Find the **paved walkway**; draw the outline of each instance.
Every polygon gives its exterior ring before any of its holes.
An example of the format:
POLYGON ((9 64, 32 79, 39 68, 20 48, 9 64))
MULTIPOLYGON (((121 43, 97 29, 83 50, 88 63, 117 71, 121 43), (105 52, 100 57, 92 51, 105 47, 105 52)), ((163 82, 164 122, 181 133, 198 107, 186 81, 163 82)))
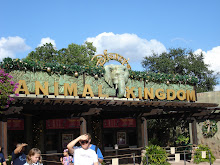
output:
MULTIPOLYGON (((186 165, 210 165, 210 163, 206 162, 201 162, 203 163, 196 164, 188 162, 186 162, 186 165)), ((172 164, 170 165, 184 165, 184 161, 182 160, 180 162, 168 161, 172 164)), ((220 159, 216 159, 216 161, 211 165, 220 165, 220 159)))
MULTIPOLYGON (((186 162, 186 165, 210 165, 210 163, 204 162, 197 164, 192 163, 188 162, 186 162)), ((183 160, 179 161, 181 162, 169 161, 171 164, 172 165, 184 165, 184 161, 183 160)), ((218 159, 211 165, 220 165, 220 159, 218 159)), ((133 165, 135 164, 125 164, 128 165, 133 165)), ((136 165, 140 165, 136 163, 135 165, 136 165)), ((125 165, 124 163, 123 165, 125 165)))

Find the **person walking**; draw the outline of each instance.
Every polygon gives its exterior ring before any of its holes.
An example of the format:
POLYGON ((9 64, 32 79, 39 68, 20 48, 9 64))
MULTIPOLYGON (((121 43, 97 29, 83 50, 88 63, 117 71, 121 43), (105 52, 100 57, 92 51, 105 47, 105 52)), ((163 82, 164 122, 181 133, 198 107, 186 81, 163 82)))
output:
POLYGON ((84 134, 71 141, 67 146, 68 149, 70 153, 74 155, 74 165, 99 165, 98 162, 98 157, 94 149, 89 148, 92 146, 91 141, 91 135, 89 134, 84 134), (79 142, 81 146, 80 147, 74 146, 79 142))
POLYGON ((12 152, 12 159, 13 165, 24 165, 26 161, 26 155, 24 154, 25 148, 28 144, 24 143, 19 143, 16 145, 16 149, 12 152))

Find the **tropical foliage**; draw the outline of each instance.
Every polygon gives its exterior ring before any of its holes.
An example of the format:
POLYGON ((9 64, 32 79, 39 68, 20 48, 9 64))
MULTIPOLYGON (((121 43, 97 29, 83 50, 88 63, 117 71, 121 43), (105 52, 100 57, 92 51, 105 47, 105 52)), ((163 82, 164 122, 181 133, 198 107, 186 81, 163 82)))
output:
POLYGON ((14 99, 10 97, 10 94, 14 94, 14 93, 16 89, 18 84, 11 80, 13 77, 7 73, 2 69, 0 69, 0 109, 4 109, 9 107, 9 105, 14 99))
POLYGON ((157 73, 164 73, 174 75, 178 74, 181 75, 195 76, 198 80, 198 83, 196 84, 197 92, 200 92, 213 91, 214 87, 214 86, 218 84, 217 79, 218 74, 214 74, 214 71, 208 69, 208 65, 204 63, 204 58, 203 53, 197 54, 193 54, 192 50, 188 50, 180 48, 175 49, 175 48, 169 50, 169 52, 164 52, 160 54, 153 53, 152 56, 147 57, 146 56, 142 62, 143 67, 149 72, 149 71, 157 73))
POLYGON ((212 165, 213 163, 216 159, 209 147, 204 145, 200 145, 199 144, 198 149, 196 149, 195 153, 193 159, 194 157, 193 161, 194 159, 194 163, 199 164, 201 162, 210 162, 209 155, 210 152, 211 161, 212 165), (207 151, 206 154, 206 158, 202 158, 202 151, 207 151))
POLYGON ((178 145, 185 145, 189 143, 189 137, 187 137, 183 135, 179 135, 177 138, 176 143, 178 145))
POLYGON ((179 143, 181 139, 177 140, 180 135, 182 135, 185 137, 189 137, 189 125, 187 121, 188 120, 179 120, 179 117, 181 116, 176 115, 175 117, 171 117, 167 119, 159 119, 161 118, 156 119, 152 119, 148 120, 148 131, 152 133, 149 134, 149 139, 150 143, 154 145, 158 145, 163 147, 168 146, 173 146, 180 145, 179 143))
POLYGON ((167 162, 168 154, 167 155, 166 150, 159 146, 155 145, 149 145, 151 146, 146 146, 146 154, 144 158, 144 165, 148 164, 147 163, 147 157, 148 159, 148 163, 151 165, 168 165, 171 163, 167 162))

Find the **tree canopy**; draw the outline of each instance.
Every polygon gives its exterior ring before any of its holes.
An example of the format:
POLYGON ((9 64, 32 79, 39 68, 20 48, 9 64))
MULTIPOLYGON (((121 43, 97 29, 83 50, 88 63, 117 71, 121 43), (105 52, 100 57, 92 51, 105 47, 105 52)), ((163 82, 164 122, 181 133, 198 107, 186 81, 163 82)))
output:
POLYGON ((43 62, 56 63, 68 65, 86 65, 95 66, 95 61, 91 61, 92 57, 95 55, 96 49, 93 45, 93 44, 89 42, 84 42, 86 43, 82 45, 74 44, 69 44, 67 48, 63 48, 57 51, 51 43, 47 43, 42 46, 35 48, 35 51, 30 52, 26 58, 28 60, 32 60, 36 62, 42 61, 43 62))
POLYGON ((42 46, 40 46, 36 48, 35 47, 35 51, 30 52, 26 58, 26 59, 35 61, 36 62, 42 61, 43 62, 57 62, 57 58, 58 52, 51 43, 47 43, 42 46))
POLYGON ((152 56, 147 57, 146 56, 142 62, 142 66, 148 71, 172 74, 179 74, 184 75, 195 76, 198 78, 198 82, 196 85, 195 83, 197 92, 203 92, 212 91, 214 90, 214 86, 218 84, 217 79, 218 73, 214 75, 214 71, 208 69, 208 65, 204 63, 204 57, 203 53, 197 54, 193 54, 192 50, 188 50, 180 48, 173 48, 168 50, 170 51, 168 52, 164 52, 160 54, 153 53, 152 56))
POLYGON ((67 48, 62 48, 62 49, 58 51, 58 62, 62 64, 80 65, 95 65, 95 63, 93 62, 91 62, 92 57, 95 55, 96 49, 90 42, 85 42, 85 44, 84 45, 70 44, 69 44, 67 48))

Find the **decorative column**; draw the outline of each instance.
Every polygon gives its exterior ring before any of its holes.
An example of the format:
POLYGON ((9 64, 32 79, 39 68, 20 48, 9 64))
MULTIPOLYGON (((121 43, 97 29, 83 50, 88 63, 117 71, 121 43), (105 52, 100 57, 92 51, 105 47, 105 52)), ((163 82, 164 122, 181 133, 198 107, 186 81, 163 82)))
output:
POLYGON ((142 136, 142 146, 144 146, 148 145, 148 133, 147 126, 147 122, 146 118, 142 117, 141 119, 142 123, 141 122, 142 136))
POLYGON ((80 117, 80 135, 87 133, 87 127, 86 124, 87 126, 86 122, 87 123, 84 117, 80 117))
POLYGON ((143 117, 138 117, 137 120, 137 134, 138 140, 137 138, 138 142, 138 147, 143 147, 147 145, 148 145, 148 141, 147 126, 147 120, 143 117))
POLYGON ((7 145, 7 119, 3 118, 4 119, 0 120, 0 145, 3 149, 4 147, 3 152, 6 160, 8 155, 7 150, 8 150, 7 145))
POLYGON ((29 151, 32 147, 33 149, 33 138, 32 134, 33 134, 32 130, 33 130, 32 120, 32 116, 30 115, 25 115, 25 123, 24 121, 25 127, 24 125, 25 133, 25 141, 28 145, 27 147, 27 151, 29 151))
POLYGON ((190 121, 189 125, 189 129, 190 139, 190 143, 192 144, 196 144, 197 145, 198 144, 197 133, 196 119, 194 118, 190 121))
POLYGON ((137 117, 136 120, 136 127, 137 141, 137 145, 138 147, 142 147, 143 146, 142 143, 142 133, 141 124, 142 126, 141 121, 141 117, 137 117))

